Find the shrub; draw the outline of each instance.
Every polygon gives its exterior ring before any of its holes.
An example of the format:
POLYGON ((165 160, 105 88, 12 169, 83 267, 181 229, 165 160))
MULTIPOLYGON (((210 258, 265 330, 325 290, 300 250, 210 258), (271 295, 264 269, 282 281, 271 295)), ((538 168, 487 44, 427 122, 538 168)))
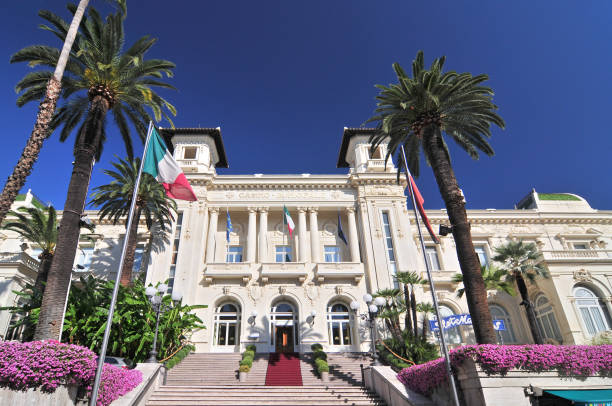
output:
POLYGON ((252 367, 253 359, 254 358, 246 357, 242 359, 239 364, 240 366, 247 365, 249 368, 252 367))
POLYGON ((247 352, 248 351, 252 351, 254 354, 256 351, 256 345, 252 344, 248 345, 246 347, 247 352))
POLYGON ((186 345, 173 356, 165 362, 165 365, 167 369, 171 369, 172 368, 182 361, 189 353, 195 350, 195 346, 191 345, 186 345))
POLYGON ((319 359, 323 359, 323 360, 327 361, 327 354, 324 352, 320 350, 319 351, 315 351, 313 354, 313 356, 315 360, 319 359))
MULTIPOLYGON (((510 369, 517 369, 531 372, 556 371, 563 376, 612 376, 612 345, 592 346, 587 345, 579 346, 570 345, 566 346, 546 345, 471 345, 458 348, 450 352, 451 363, 453 367, 460 365, 464 360, 471 358, 489 375, 505 375, 510 369)), ((444 383, 448 380, 443 357, 429 362, 402 370, 398 375, 398 379, 411 389, 428 396, 435 387, 444 383)))
POLYGON ((320 359, 315 359, 315 364, 316 368, 319 373, 325 372, 329 372, 329 367, 327 362, 326 361, 326 360, 319 358, 320 359))
POLYGON ((255 352, 253 351, 248 350, 243 353, 243 357, 242 357, 243 359, 247 357, 254 358, 255 354, 255 352))
POLYGON ((311 350, 314 351, 321 351, 323 350, 323 346, 321 344, 317 343, 311 345, 311 350))
MULTIPOLYGON (((77 345, 63 344, 53 340, 23 343, 15 342, 0 342, 0 387, 6 387, 17 390, 24 390, 30 388, 37 388, 45 392, 53 392, 59 385, 73 385, 86 387, 90 394, 97 366, 96 355, 91 350, 77 345)), ((98 405, 106 406, 119 397, 136 387, 142 380, 142 375, 140 371, 132 370, 125 370, 106 364, 103 368, 98 400, 98 405)))
POLYGON ((248 365, 241 365, 239 368, 239 372, 246 372, 246 373, 250 372, 250 368, 251 369, 248 365))

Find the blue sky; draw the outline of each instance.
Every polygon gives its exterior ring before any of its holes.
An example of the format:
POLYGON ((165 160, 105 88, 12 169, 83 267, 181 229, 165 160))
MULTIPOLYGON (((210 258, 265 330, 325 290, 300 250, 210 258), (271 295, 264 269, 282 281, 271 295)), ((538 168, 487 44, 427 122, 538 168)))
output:
MULTIPOLYGON (((178 108, 177 127, 221 127, 230 166, 219 174, 270 173, 347 173, 335 167, 343 127, 357 127, 370 117, 375 107, 376 83, 387 84, 395 80, 391 65, 395 61, 408 68, 418 49, 424 50, 428 64, 436 56, 447 55, 447 69, 489 74, 499 113, 507 123, 506 130, 494 129, 491 141, 497 156, 474 161, 452 145, 451 152, 457 177, 467 197, 468 208, 510 208, 534 187, 541 192, 572 192, 583 196, 597 209, 612 209, 612 191, 609 179, 612 144, 608 122, 612 81, 610 77, 612 26, 609 22, 612 3, 605 1, 507 2, 485 1, 458 2, 360 1, 194 1, 128 0, 127 43, 149 33, 160 40, 148 55, 172 60, 178 65, 171 83, 180 90, 165 94, 178 108)), ((0 64, 0 96, 4 133, 0 173, 4 182, 16 162, 34 123, 37 104, 18 109, 13 85, 31 69, 23 64, 9 65, 9 55, 25 46, 41 42, 61 46, 51 34, 36 28, 42 21, 35 12, 45 8, 68 17, 63 0, 31 0, 3 3, 0 43, 5 62, 0 64)), ((47 141, 26 187, 59 208, 63 207, 72 161, 72 139, 62 145, 54 134, 47 141)), ((101 162, 95 166, 92 186, 109 182, 103 172, 115 154, 124 156, 123 147, 112 124, 101 162)), ((418 184, 426 200, 426 209, 444 207, 430 168, 423 167, 418 184)), ((91 4, 104 10, 109 8, 103 0, 91 0, 91 4)))

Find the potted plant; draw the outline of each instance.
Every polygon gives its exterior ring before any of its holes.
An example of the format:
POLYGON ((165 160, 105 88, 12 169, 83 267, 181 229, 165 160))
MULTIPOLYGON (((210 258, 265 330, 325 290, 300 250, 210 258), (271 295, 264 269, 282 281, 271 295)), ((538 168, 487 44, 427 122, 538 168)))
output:
POLYGON ((250 368, 249 366, 245 364, 246 365, 241 365, 239 368, 239 382, 246 382, 248 374, 249 370, 250 372, 250 368))

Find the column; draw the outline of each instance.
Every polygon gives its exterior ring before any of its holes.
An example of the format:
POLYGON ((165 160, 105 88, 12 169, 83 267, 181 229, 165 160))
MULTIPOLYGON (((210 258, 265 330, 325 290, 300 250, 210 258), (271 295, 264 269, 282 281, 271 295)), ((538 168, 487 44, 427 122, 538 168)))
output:
POLYGON ((259 262, 262 263, 268 261, 267 254, 267 233, 268 223, 267 225, 268 208, 264 207, 259 209, 260 215, 260 220, 259 243, 259 262))
POLYGON ((346 209, 347 211, 348 221, 349 241, 349 245, 351 257, 351 262, 360 262, 360 256, 357 229, 355 215, 355 211, 353 207, 350 207, 346 209))
POLYGON ((208 210, 210 211, 209 222, 206 251, 206 262, 210 263, 214 262, 215 252, 215 237, 217 230, 218 218, 219 208, 212 207, 208 210))
POLYGON ((310 222, 311 247, 312 256, 311 257, 311 262, 316 263, 320 262, 320 257, 319 250, 320 252, 319 239, 318 225, 317 214, 317 208, 309 208, 310 222))
POLYGON ((247 262, 254 263, 256 259, 256 254, 257 246, 256 241, 257 237, 256 232, 256 208, 248 208, 248 225, 247 246, 246 248, 247 254, 246 258, 247 262))
POLYGON ((299 262, 308 262, 309 256, 308 250, 306 232, 307 234, 306 217, 306 208, 298 208, 298 227, 299 249, 299 262))

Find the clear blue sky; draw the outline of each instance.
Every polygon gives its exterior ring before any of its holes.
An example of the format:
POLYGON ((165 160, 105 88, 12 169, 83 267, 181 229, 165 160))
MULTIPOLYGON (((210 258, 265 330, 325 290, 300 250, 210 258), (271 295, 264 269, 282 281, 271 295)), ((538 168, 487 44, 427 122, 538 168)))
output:
MULTIPOLYGON (((610 177, 612 145, 609 122, 612 90, 612 23, 612 3, 608 1, 512 1, 343 1, 264 1, 128 0, 127 44, 148 33, 160 39, 149 56, 166 58, 178 64, 172 82, 180 91, 166 94, 179 110, 174 123, 179 127, 221 127, 230 166, 219 174, 270 173, 347 173, 335 168, 343 127, 357 127, 373 114, 376 83, 388 84, 395 79, 390 65, 396 61, 408 68, 418 49, 423 49, 428 63, 436 56, 447 55, 447 69, 488 74, 496 94, 494 100, 507 124, 505 132, 495 128, 491 142, 497 156, 473 161, 462 151, 452 146, 453 166, 471 208, 510 208, 534 187, 541 192, 572 192, 586 197, 594 208, 612 209, 612 191, 610 177)), ((2 184, 12 169, 33 126, 37 105, 16 108, 14 86, 29 69, 25 64, 9 65, 9 55, 25 46, 38 43, 60 45, 51 34, 36 28, 43 21, 36 15, 38 9, 48 9, 69 17, 62 0, 24 0, 3 3, 0 39, 4 62, 0 64, 0 99, 4 134, 0 170, 2 184)), ((72 139, 62 145, 54 134, 47 142, 26 187, 59 208, 63 207, 72 161, 72 139)), ((109 182, 102 172, 116 154, 124 156, 123 147, 112 124, 101 162, 95 166, 92 186, 109 182)), ((430 169, 424 166, 418 183, 426 200, 426 208, 444 207, 430 169)), ((92 5, 107 10, 108 6, 103 0, 91 0, 92 5)))

